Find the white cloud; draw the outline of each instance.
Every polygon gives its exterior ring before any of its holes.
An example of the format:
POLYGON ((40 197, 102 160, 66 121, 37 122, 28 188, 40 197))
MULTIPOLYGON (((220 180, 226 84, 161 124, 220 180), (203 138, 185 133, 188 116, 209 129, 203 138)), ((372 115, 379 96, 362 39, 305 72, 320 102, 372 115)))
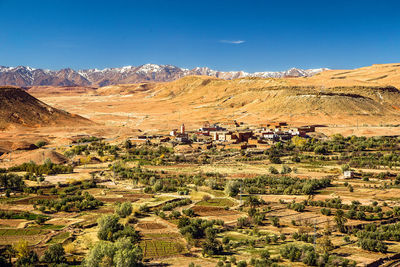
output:
POLYGON ((221 43, 236 44, 241 44, 247 42, 243 40, 220 40, 221 43))

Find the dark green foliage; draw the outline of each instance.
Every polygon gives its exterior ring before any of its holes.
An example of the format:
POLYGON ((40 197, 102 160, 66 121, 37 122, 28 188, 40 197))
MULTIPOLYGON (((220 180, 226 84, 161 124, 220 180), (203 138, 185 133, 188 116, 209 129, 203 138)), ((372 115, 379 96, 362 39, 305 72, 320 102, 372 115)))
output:
POLYGON ((323 208, 320 210, 321 214, 328 216, 330 216, 332 214, 331 210, 326 208, 323 208))
POLYGON ((292 209, 298 212, 303 212, 305 209, 305 205, 302 203, 293 203, 295 202, 287 204, 287 207, 290 209, 292 209))
POLYGON ((391 241, 396 241, 396 242, 400 241, 400 223, 390 224, 378 226, 377 225, 373 223, 374 224, 369 224, 365 226, 363 230, 359 230, 356 234, 357 237, 361 240, 370 240, 370 239, 382 241, 384 240, 391 241))
POLYGON ((6 189, 18 190, 22 190, 24 188, 25 184, 21 176, 15 174, 7 173, 0 173, 0 187, 6 189))
POLYGON ((292 235, 293 239, 294 239, 298 241, 301 241, 309 243, 313 243, 315 241, 315 237, 314 235, 310 235, 306 233, 295 233, 292 235))
MULTIPOLYGON (((83 195, 79 194, 70 195, 64 194, 60 195, 60 199, 54 199, 56 200, 48 199, 40 199, 36 200, 36 205, 40 205, 45 207, 56 212, 61 211, 65 211, 70 212, 79 210, 79 211, 96 209, 98 207, 103 205, 103 203, 95 198, 86 191, 83 195)), ((75 192, 76 188, 72 187, 75 192)))
POLYGON ((274 216, 270 218, 271 224, 276 227, 279 227, 280 226, 279 222, 279 218, 275 216, 274 216))
POLYGON ((243 185, 245 193, 254 194, 283 194, 294 195, 311 194, 320 189, 330 186, 331 182, 330 178, 316 179, 303 179, 295 178, 287 176, 277 177, 260 176, 255 178, 250 178, 243 180, 243 185))
POLYGON ((361 248, 365 250, 378 252, 385 253, 386 253, 388 248, 386 244, 383 242, 379 240, 371 239, 367 238, 363 238, 358 240, 358 244, 361 248))
POLYGON ((41 261, 48 263, 60 263, 65 262, 65 252, 63 246, 60 244, 53 244, 46 250, 44 254, 41 258, 41 261))
POLYGON ((129 202, 124 202, 121 204, 122 203, 117 203, 115 209, 116 215, 117 213, 120 217, 124 218, 128 216, 132 213, 132 204, 129 202))
MULTIPOLYGON (((318 201, 307 201, 303 203, 311 206, 328 207, 321 209, 321 214, 329 216, 332 214, 331 210, 326 208, 331 208, 349 210, 343 215, 347 218, 351 219, 366 220, 367 218, 365 212, 378 213, 378 214, 382 211, 382 207, 371 205, 361 205, 358 201, 353 201, 352 204, 343 204, 341 198, 334 198, 330 199, 326 199, 325 201, 320 200, 318 201)), ((385 215, 391 216, 395 213, 391 211, 385 215)), ((393 209, 397 209, 394 206, 393 209)))
POLYGON ((279 174, 279 172, 275 167, 271 166, 269 168, 269 172, 272 174, 279 174))
POLYGON ((227 182, 225 186, 225 191, 230 197, 234 197, 238 195, 240 192, 242 184, 240 180, 231 180, 227 182))
MULTIPOLYGON (((17 266, 25 267, 26 266, 33 266, 39 262, 38 256, 33 250, 29 251, 28 255, 20 258, 19 257, 15 264, 17 266)), ((3 266, 2 264, 1 266, 3 266)), ((7 266, 6 264, 5 266, 7 266)))
POLYGON ((221 245, 220 241, 216 240, 216 230, 210 227, 206 229, 206 238, 202 245, 203 253, 203 255, 208 255, 212 256, 218 254, 220 254, 223 250, 222 243, 221 245))
POLYGON ((191 204, 193 202, 188 198, 183 199, 165 204, 162 208, 163 211, 169 211, 177 207, 184 206, 191 204))
POLYGON ((73 171, 73 167, 68 165, 61 165, 52 163, 50 160, 46 160, 45 164, 39 165, 38 165, 34 162, 24 163, 18 166, 12 167, 7 170, 10 171, 25 171, 29 173, 33 173, 37 175, 41 175, 45 174, 49 175, 67 173, 72 173, 73 171))
POLYGON ((43 216, 32 213, 28 212, 22 212, 10 211, 0 210, 0 219, 19 219, 34 220, 39 216, 43 216))
POLYGON ((91 137, 83 137, 73 142, 74 143, 84 143, 97 141, 101 140, 100 138, 93 136, 89 136, 91 137))
POLYGON ((327 150, 324 146, 320 145, 318 147, 317 145, 314 149, 314 153, 319 154, 326 154, 327 152, 327 150))
POLYGON ((349 266, 355 266, 356 264, 355 262, 351 262, 347 259, 331 255, 326 254, 322 255, 317 254, 313 246, 309 245, 301 245, 287 244, 280 249, 280 253, 282 257, 288 259, 293 262, 301 262, 309 266, 344 266, 342 267, 349 266))
POLYGON ((97 242, 93 248, 91 248, 84 262, 83 266, 91 267, 98 266, 112 266, 123 267, 127 266, 134 267, 138 267, 143 266, 142 261, 143 257, 143 253, 140 247, 134 242, 128 238, 120 238, 114 243, 106 241, 101 241, 97 242))
POLYGON ((119 217, 116 215, 104 215, 98 220, 99 228, 98 235, 99 239, 109 241, 114 241, 119 238, 126 237, 130 238, 133 242, 137 243, 140 239, 140 235, 133 227, 129 225, 124 227, 123 225, 119 223, 119 217))
POLYGON ((225 223, 221 220, 211 220, 195 219, 191 219, 187 217, 183 217, 179 219, 178 226, 180 233, 186 237, 192 238, 193 239, 197 239, 205 237, 206 229, 209 228, 213 228, 214 225, 221 225, 221 226, 225 223))
POLYGON ((183 211, 182 209, 182 213, 187 216, 190 217, 194 217, 195 215, 195 213, 193 209, 184 209, 183 211))
POLYGON ((35 145, 39 148, 40 148, 46 145, 48 143, 46 141, 42 140, 40 141, 38 141, 35 145))

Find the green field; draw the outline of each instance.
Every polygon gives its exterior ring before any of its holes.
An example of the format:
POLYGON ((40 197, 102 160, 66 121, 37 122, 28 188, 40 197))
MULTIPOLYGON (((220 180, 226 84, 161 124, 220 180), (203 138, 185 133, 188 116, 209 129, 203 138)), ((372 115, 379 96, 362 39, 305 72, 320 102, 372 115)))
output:
POLYGON ((143 252, 144 258, 154 258, 163 257, 180 254, 187 250, 186 249, 185 246, 181 243, 173 241, 157 240, 145 240, 140 243, 140 247, 142 248, 143 252))
POLYGON ((206 206, 223 207, 231 207, 235 205, 235 204, 232 200, 225 198, 214 198, 207 200, 203 200, 197 203, 196 205, 202 206, 206 206))
POLYGON ((68 232, 64 232, 62 233, 61 233, 57 235, 52 237, 48 242, 48 244, 52 244, 61 243, 65 241, 66 239, 70 237, 70 233, 68 232))
POLYGON ((0 229, 0 236, 22 236, 37 235, 44 234, 48 232, 46 230, 38 229, 0 229))

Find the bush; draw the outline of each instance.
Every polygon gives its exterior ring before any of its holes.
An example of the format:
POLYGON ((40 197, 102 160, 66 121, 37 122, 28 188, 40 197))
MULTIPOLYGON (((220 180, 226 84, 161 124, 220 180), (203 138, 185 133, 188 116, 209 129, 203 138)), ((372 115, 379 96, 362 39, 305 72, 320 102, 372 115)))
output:
POLYGON ((56 244, 52 245, 46 250, 44 254, 41 258, 41 261, 48 263, 60 263, 65 262, 65 252, 63 246, 60 244, 56 244))
POLYGON ((46 141, 42 140, 38 141, 35 145, 36 145, 36 147, 40 148, 46 145, 48 143, 46 141))
POLYGON ((275 216, 274 216, 270 218, 271 224, 276 227, 279 227, 280 226, 279 222, 279 218, 275 216))
POLYGON ((103 264, 110 266, 115 266, 120 267, 131 266, 135 267, 138 266, 142 266, 141 262, 143 258, 143 253, 140 247, 134 243, 128 238, 121 238, 114 243, 106 241, 101 241, 97 242, 93 248, 91 248, 84 262, 84 266, 90 267, 95 266, 103 266, 103 264))
POLYGON ((16 190, 21 190, 24 188, 25 184, 21 176, 14 174, 4 173, 0 173, 0 187, 7 189, 16 190))
POLYGON ((327 153, 327 149, 323 146, 316 146, 314 150, 314 153, 317 154, 325 154, 327 153))
POLYGON ((275 167, 271 166, 269 168, 269 172, 272 174, 279 174, 279 172, 275 167))
POLYGON ((132 206, 131 202, 123 202, 122 204, 118 203, 117 204, 115 210, 115 211, 120 217, 124 218, 128 216, 132 213, 132 206))
POLYGON ((239 181, 235 180, 231 180, 227 182, 225 188, 225 192, 228 196, 233 197, 237 196, 238 195, 240 191, 241 183, 239 181))
POLYGON ((29 173, 33 173, 37 175, 41 175, 45 174, 50 175, 54 174, 71 173, 73 172, 73 168, 72 166, 56 164, 53 163, 48 159, 47 158, 43 165, 38 165, 34 162, 23 163, 23 164, 9 168, 9 171, 25 171, 29 173))
POLYGON ((113 234, 123 229, 123 227, 119 222, 119 217, 116 215, 105 215, 98 219, 98 222, 99 228, 98 235, 99 239, 104 240, 113 240, 113 234))

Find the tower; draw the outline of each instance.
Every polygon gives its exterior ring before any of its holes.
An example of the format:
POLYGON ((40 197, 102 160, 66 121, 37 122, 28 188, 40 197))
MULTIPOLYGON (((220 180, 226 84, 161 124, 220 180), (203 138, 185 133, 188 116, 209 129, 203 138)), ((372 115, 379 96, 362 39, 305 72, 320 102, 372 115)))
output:
POLYGON ((183 123, 181 126, 181 134, 185 134, 185 126, 183 123))

